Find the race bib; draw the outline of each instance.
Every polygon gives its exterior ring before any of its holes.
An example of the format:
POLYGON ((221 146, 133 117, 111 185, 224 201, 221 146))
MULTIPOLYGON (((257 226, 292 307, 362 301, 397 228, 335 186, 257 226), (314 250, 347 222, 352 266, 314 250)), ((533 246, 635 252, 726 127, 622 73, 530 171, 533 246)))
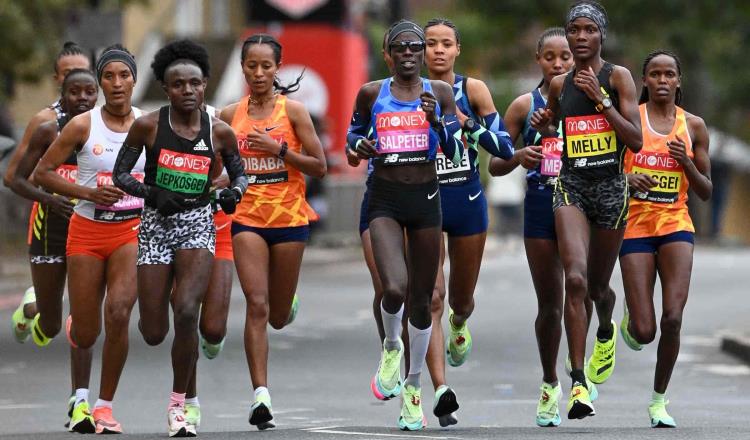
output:
POLYGON ((57 174, 64 178, 67 182, 72 183, 76 183, 77 175, 78 170, 77 165, 70 165, 64 164, 59 166, 56 170, 57 174))
POLYGON ((573 168, 584 169, 596 168, 617 163, 617 142, 614 129, 602 114, 564 118, 566 133, 565 139, 567 156, 573 161, 573 168))
POLYGON ((468 149, 464 149, 462 158, 458 165, 454 165, 452 161, 447 158, 442 152, 438 152, 436 156, 436 168, 440 184, 457 184, 465 182, 471 177, 472 171, 469 160, 468 149))
POLYGON ((635 174, 646 174, 651 176, 658 184, 651 188, 648 193, 637 192, 634 196, 639 199, 651 202, 660 203, 673 203, 678 200, 683 176, 683 172, 682 168, 677 161, 667 154, 650 152, 643 153, 639 152, 634 156, 633 165, 630 171, 635 174))
POLYGON ((160 187, 174 192, 188 194, 199 194, 203 193, 208 182, 208 176, 211 165, 211 158, 208 157, 176 152, 162 148, 159 155, 156 177, 156 184, 160 187))
POLYGON ((562 164, 561 157, 563 146, 563 139, 559 138, 543 138, 541 142, 543 158, 540 163, 541 184, 550 184, 558 177, 562 164))
MULTIPOLYGON (((143 207, 143 199, 132 196, 126 193, 120 200, 111 206, 99 205, 95 205, 94 219, 100 221, 113 222, 117 222, 139 217, 143 207)), ((112 172, 97 172, 97 187, 108 185, 113 186, 112 172)), ((138 182, 143 182, 145 177, 143 173, 130 173, 138 182)))
POLYGON ((385 165, 398 165, 414 163, 423 163, 429 161, 429 132, 430 126, 423 111, 409 111, 407 112, 389 112, 379 113, 376 118, 376 128, 378 136, 377 148, 385 165))
MULTIPOLYGON (((284 160, 274 155, 268 153, 253 149, 245 138, 238 139, 238 144, 242 163, 250 185, 258 185, 288 182, 289 178, 287 169, 284 160)), ((284 141, 283 137, 274 137, 274 140, 280 143, 284 141)))

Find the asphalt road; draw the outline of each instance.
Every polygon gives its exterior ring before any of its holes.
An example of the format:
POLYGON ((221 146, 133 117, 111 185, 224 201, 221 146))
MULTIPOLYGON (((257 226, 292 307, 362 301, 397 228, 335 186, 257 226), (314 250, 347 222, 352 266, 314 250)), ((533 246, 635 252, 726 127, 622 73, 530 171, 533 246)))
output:
MULTIPOLYGON (((669 391, 670 411, 680 425, 677 430, 650 430, 647 409, 656 355, 655 342, 636 354, 619 341, 616 372, 600 389, 596 417, 573 421, 564 419, 561 428, 544 429, 533 426, 541 374, 533 329, 536 302, 520 242, 492 246, 486 252, 476 296, 478 305, 470 322, 475 348, 470 360, 460 368, 449 368, 448 379, 457 392, 461 406, 458 426, 442 430, 431 413, 432 397, 428 378, 423 375, 423 405, 428 416, 428 429, 417 433, 404 433, 396 429, 399 401, 378 402, 371 395, 368 381, 378 365, 379 347, 371 312, 371 288, 364 264, 356 251, 342 251, 343 258, 318 258, 312 251, 304 265, 300 283, 301 308, 296 322, 289 328, 271 333, 270 384, 277 430, 259 433, 246 422, 252 394, 243 348, 244 298, 235 282, 227 343, 218 360, 199 360, 199 390, 203 419, 198 437, 222 439, 249 438, 306 439, 371 438, 483 439, 498 438, 617 438, 705 438, 750 439, 745 416, 750 394, 750 368, 719 351, 719 332, 747 322, 750 250, 697 248, 691 292, 684 319, 682 348, 669 391)), ((69 385, 67 346, 63 335, 45 349, 15 343, 8 329, 11 309, 0 311, 0 438, 74 438, 63 429, 69 385)), ((131 329, 131 350, 115 401, 114 412, 128 435, 137 438, 166 438, 166 409, 171 383, 169 344, 148 348, 133 325, 131 329)), ((92 403, 97 393, 101 351, 98 347, 92 375, 92 403)), ((618 268, 611 283, 619 295, 616 318, 621 318, 621 281, 618 268)), ((561 378, 566 350, 564 339, 559 361, 561 378)))

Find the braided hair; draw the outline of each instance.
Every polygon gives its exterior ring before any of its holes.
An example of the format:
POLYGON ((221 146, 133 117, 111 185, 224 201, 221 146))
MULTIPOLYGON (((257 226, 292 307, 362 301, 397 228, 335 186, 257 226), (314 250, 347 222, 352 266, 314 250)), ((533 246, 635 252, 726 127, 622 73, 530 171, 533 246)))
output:
POLYGON ((449 27, 453 30, 457 45, 460 45, 460 35, 458 30, 455 24, 451 20, 444 18, 433 18, 428 21, 422 29, 426 32, 428 28, 435 26, 442 25, 449 27))
MULTIPOLYGON (((248 37, 243 43, 241 54, 241 61, 243 65, 246 58, 246 53, 250 46, 264 44, 270 46, 273 51, 275 62, 277 65, 281 63, 282 53, 282 46, 274 37, 268 34, 259 33, 248 37)), ((300 83, 304 74, 304 70, 296 79, 295 81, 287 85, 282 85, 278 78, 274 78, 273 86, 280 94, 285 95, 298 91, 300 87, 300 83)))
POLYGON ((55 59, 54 64, 54 70, 57 75, 59 73, 58 66, 59 61, 63 58, 67 56, 77 56, 79 55, 85 57, 91 66, 91 60, 90 55, 85 52, 78 44, 72 41, 66 41, 61 49, 58 53, 55 59))
MULTIPOLYGON (((537 43, 537 48, 536 52, 537 56, 541 55, 542 48, 548 39, 558 37, 566 38, 566 32, 564 28, 560 27, 552 27, 544 30, 540 36, 537 43)), ((537 88, 541 88, 544 84, 544 77, 537 86, 537 88)))
MULTIPOLYGON (((648 65, 655 57, 662 55, 668 56, 674 59, 678 76, 681 77, 681 65, 680 60, 676 54, 670 51, 659 49, 648 54, 644 61, 642 69, 642 74, 645 78, 648 65)), ((649 97, 648 88, 644 86, 639 101, 640 105, 649 101, 649 97)), ((682 94, 681 87, 678 86, 675 95, 675 104, 680 105, 682 98, 682 94)))

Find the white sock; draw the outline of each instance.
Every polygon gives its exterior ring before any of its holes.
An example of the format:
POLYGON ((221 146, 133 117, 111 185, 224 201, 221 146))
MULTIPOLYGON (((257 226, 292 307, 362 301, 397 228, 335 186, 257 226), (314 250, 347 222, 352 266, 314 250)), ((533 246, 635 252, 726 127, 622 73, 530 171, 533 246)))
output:
POLYGON ((185 404, 189 404, 195 406, 200 406, 200 404, 197 396, 189 398, 187 398, 185 400, 185 404))
POLYGON ((89 389, 83 388, 78 388, 80 389, 76 389, 75 395, 75 399, 76 403, 77 404, 82 401, 88 401, 89 393, 89 389))
POLYGON ((258 396, 262 394, 269 394, 270 396, 269 390, 265 387, 262 386, 255 389, 254 392, 255 399, 257 400, 258 396))
POLYGON ((664 402, 666 399, 666 394, 664 393, 659 393, 655 391, 652 392, 651 402, 655 403, 660 402, 664 402))
POLYGON ((409 342, 410 348, 409 373, 405 383, 420 389, 420 376, 425 360, 429 344, 431 333, 431 325, 424 329, 418 329, 409 321, 408 326, 409 342))
POLYGON ((94 408, 104 407, 108 408, 112 408, 112 401, 105 400, 101 399, 97 399, 94 408))
POLYGON ((381 313, 385 335, 385 349, 390 350, 399 349, 399 341, 402 329, 402 321, 404 308, 403 304, 397 313, 393 314, 388 313, 384 308, 381 300, 381 313))

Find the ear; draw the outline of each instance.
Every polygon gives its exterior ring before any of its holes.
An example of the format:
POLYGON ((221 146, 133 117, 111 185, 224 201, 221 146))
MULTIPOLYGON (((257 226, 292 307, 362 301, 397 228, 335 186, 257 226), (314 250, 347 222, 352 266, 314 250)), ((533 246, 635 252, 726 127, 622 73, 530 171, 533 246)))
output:
POLYGON ((457 44, 457 52, 456 56, 459 56, 461 52, 461 45, 459 44, 457 44))

